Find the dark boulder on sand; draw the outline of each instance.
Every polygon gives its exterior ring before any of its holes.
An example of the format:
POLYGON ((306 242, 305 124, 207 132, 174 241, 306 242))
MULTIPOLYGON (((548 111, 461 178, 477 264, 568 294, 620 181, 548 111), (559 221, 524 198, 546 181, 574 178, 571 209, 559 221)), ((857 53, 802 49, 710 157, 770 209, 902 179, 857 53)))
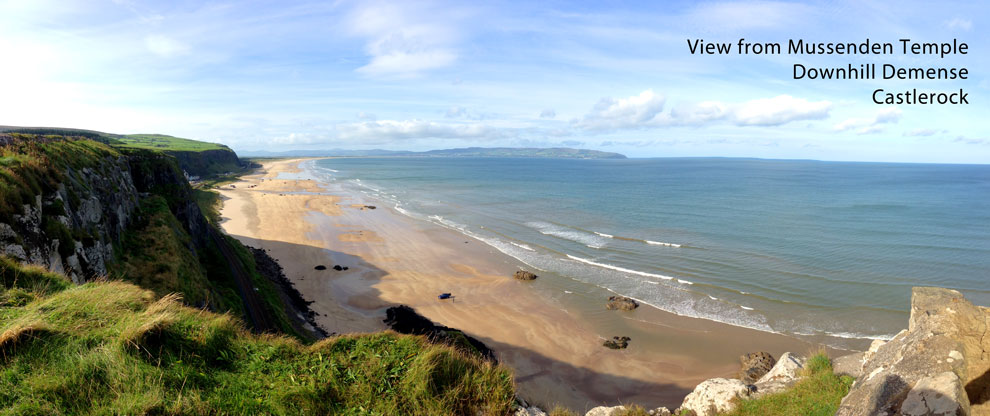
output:
POLYGON ((334 264, 333 269, 337 271, 342 271, 343 269, 343 267, 339 265, 335 265, 334 264))
POLYGON ((739 375, 739 379, 748 385, 754 383, 766 374, 773 368, 777 361, 770 353, 762 352, 748 353, 740 356, 741 369, 739 375))
POLYGON ((635 300, 627 297, 619 296, 610 296, 606 306, 607 310, 623 310, 630 311, 635 309, 640 305, 635 300))
POLYGON ((536 279, 538 276, 530 272, 521 270, 516 272, 515 271, 514 277, 515 279, 520 280, 525 280, 527 281, 536 279))
POLYGON ((326 266, 322 265, 318 265, 313 268, 316 270, 326 270, 327 268, 326 266))
POLYGON ((606 347, 612 349, 624 349, 628 347, 628 342, 632 339, 627 336, 614 336, 612 340, 607 340, 602 344, 606 347))

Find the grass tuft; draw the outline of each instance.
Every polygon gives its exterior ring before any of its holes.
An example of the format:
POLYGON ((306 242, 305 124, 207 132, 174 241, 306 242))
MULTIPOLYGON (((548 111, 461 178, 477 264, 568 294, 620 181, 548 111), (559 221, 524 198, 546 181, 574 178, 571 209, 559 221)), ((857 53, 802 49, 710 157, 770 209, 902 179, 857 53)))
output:
POLYGON ((835 414, 842 398, 848 393, 853 381, 852 377, 835 375, 828 357, 823 351, 814 355, 807 360, 805 366, 805 376, 788 390, 779 393, 748 400, 741 400, 735 410, 724 415, 729 416, 747 416, 768 415, 791 416, 830 416, 835 414))

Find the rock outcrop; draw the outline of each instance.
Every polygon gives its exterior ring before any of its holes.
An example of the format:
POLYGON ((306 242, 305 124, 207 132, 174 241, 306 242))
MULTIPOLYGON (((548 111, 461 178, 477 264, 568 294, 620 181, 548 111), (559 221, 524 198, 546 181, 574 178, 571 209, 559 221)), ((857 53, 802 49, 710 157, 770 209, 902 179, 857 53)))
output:
MULTIPOLYGON (((714 378, 701 383, 683 400, 680 410, 692 410, 699 416, 714 416, 722 412, 731 411, 735 406, 737 399, 750 398, 757 398, 761 396, 780 392, 794 385, 801 378, 805 359, 789 352, 785 352, 775 363, 756 380, 748 381, 737 379, 714 378)), ((763 364, 774 358, 767 353, 762 352, 747 354, 741 357, 741 361, 745 364, 757 361, 763 364)), ((751 375, 756 373, 746 373, 739 376, 751 375)))
POLYGON ((685 398, 680 408, 693 410, 698 416, 715 416, 719 413, 731 411, 735 405, 735 400, 742 398, 748 398, 753 392, 753 387, 748 385, 737 379, 715 378, 704 381, 700 384, 689 394, 685 398))
POLYGON ((527 271, 519 270, 521 271, 516 271, 514 274, 514 278, 518 280, 522 280, 526 281, 535 280, 538 276, 533 273, 527 271))
POLYGON ((770 353, 762 352, 748 353, 740 357, 741 370, 739 376, 740 380, 747 384, 753 384, 767 373, 773 368, 777 361, 770 353))
MULTIPOLYGON (((586 412, 584 416, 617 416, 629 410, 626 406, 618 405, 620 406, 601 406, 595 407, 586 412)), ((668 409, 664 407, 649 410, 645 412, 651 416, 671 416, 672 414, 668 409)), ((637 415, 642 413, 632 413, 637 415)))
POLYGON ((849 359, 849 373, 861 369, 861 374, 841 404, 837 416, 871 415, 990 415, 990 332, 990 310, 972 305, 957 291, 938 288, 919 287, 913 289, 909 328, 882 345, 878 343, 860 358, 863 367, 856 368, 857 358, 849 359))
POLYGON ((610 296, 606 305, 607 310, 621 310, 630 311, 635 309, 639 306, 638 302, 631 298, 626 297, 622 296, 610 296))
MULTIPOLYGON (((90 278, 107 274, 107 266, 114 258, 113 246, 132 221, 139 199, 139 192, 131 175, 128 157, 105 151, 93 150, 90 163, 64 166, 51 166, 59 173, 47 179, 58 182, 45 187, 10 215, 0 215, 0 255, 6 255, 22 262, 42 265, 56 272, 63 272, 75 282, 80 283, 90 278)), ((7 145, 17 145, 17 141, 30 139, 8 137, 7 145)))

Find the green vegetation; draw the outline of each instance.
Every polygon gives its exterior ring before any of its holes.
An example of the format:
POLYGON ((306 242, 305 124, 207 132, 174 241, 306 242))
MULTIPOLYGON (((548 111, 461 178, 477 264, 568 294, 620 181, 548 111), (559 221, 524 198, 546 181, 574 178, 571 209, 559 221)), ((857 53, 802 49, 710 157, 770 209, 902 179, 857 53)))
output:
POLYGON ((158 297, 174 292, 181 293, 186 302, 193 305, 211 305, 218 310, 240 313, 242 308, 241 302, 236 293, 226 296, 216 295, 213 282, 208 280, 199 259, 189 248, 192 244, 191 238, 171 212, 164 198, 160 196, 154 195, 142 201, 136 217, 140 219, 124 235, 117 251, 117 261, 111 265, 111 274, 120 276, 146 289, 152 290, 158 297))
POLYGON ((120 155, 117 151, 106 145, 91 140, 81 139, 66 139, 60 136, 42 136, 15 133, 11 134, 0 134, 0 141, 6 138, 10 143, 0 148, 0 217, 5 217, 16 213, 20 213, 24 204, 33 204, 36 195, 53 192, 58 184, 64 182, 66 169, 70 168, 78 170, 87 166, 93 166, 106 157, 116 157, 120 155))
POLYGON ((335 337, 307 346, 289 337, 249 334, 235 318, 183 306, 174 295, 156 299, 153 293, 124 282, 96 282, 73 287, 64 277, 0 259, 0 273, 4 285, 0 294, 0 414, 326 414, 415 415, 506 414, 511 408, 514 395, 511 371, 463 354, 452 347, 432 344, 421 337, 384 333, 335 337))
POLYGON ((158 134, 131 134, 133 135, 116 136, 117 140, 120 142, 119 147, 123 147, 147 149, 163 151, 184 151, 197 152, 209 150, 229 150, 226 146, 218 144, 199 141, 158 134))
POLYGON ((739 406, 732 412, 726 413, 725 416, 756 416, 760 415, 799 416, 834 415, 842 398, 848 393, 854 379, 848 376, 838 376, 833 373, 831 362, 825 353, 819 352, 808 359, 805 365, 805 376, 791 388, 783 392, 765 396, 760 398, 740 401, 739 406))

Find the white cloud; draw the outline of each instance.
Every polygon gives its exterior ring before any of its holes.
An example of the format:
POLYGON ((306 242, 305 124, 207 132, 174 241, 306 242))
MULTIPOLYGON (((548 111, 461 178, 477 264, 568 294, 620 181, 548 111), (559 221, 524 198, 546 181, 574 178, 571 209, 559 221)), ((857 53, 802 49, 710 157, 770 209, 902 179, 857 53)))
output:
POLYGON ((453 44, 461 37, 456 27, 456 13, 443 9, 415 8, 423 4, 413 2, 382 4, 369 2, 361 4, 354 9, 348 19, 348 24, 351 34, 368 39, 364 49, 371 59, 367 64, 356 70, 370 76, 399 77, 412 77, 429 70, 446 67, 455 62, 458 57, 453 44))
POLYGON ((579 127, 587 130, 598 131, 622 129, 641 128, 658 124, 657 116, 663 111, 665 100, 663 96, 655 94, 652 90, 646 90, 638 95, 625 98, 602 98, 589 113, 574 123, 579 127))
POLYGON ((421 120, 382 120, 336 125, 337 138, 342 140, 371 141, 382 143, 398 140, 415 139, 494 139, 509 136, 504 130, 481 124, 444 124, 421 120))
POLYGON ((959 18, 955 18, 945 23, 946 27, 950 29, 960 29, 966 31, 968 31, 972 29, 973 24, 971 20, 959 18))
POLYGON ((849 118, 837 124, 833 127, 834 131, 840 132, 853 130, 857 134, 871 134, 883 131, 883 124, 893 124, 898 122, 902 116, 902 111, 898 108, 894 107, 878 111, 874 117, 870 118, 849 118))
POLYGON ((729 106, 723 103, 715 101, 707 101, 691 105, 684 105, 676 107, 671 110, 670 117, 674 124, 694 125, 698 125, 727 118, 731 113, 729 106))
POLYGON ((183 55, 189 51, 188 46, 176 40, 166 36, 160 35, 150 35, 144 38, 146 48, 151 52, 159 56, 167 58, 183 55))
POLYGON ((921 128, 915 129, 904 133, 904 136, 913 137, 925 137, 934 135, 938 133, 946 133, 948 130, 938 130, 932 129, 921 128))
POLYGON ((827 118, 832 105, 830 101, 819 101, 815 102, 786 95, 781 95, 773 98, 752 100, 744 103, 734 110, 734 119, 737 124, 748 126, 776 126, 799 120, 813 120, 827 118))

